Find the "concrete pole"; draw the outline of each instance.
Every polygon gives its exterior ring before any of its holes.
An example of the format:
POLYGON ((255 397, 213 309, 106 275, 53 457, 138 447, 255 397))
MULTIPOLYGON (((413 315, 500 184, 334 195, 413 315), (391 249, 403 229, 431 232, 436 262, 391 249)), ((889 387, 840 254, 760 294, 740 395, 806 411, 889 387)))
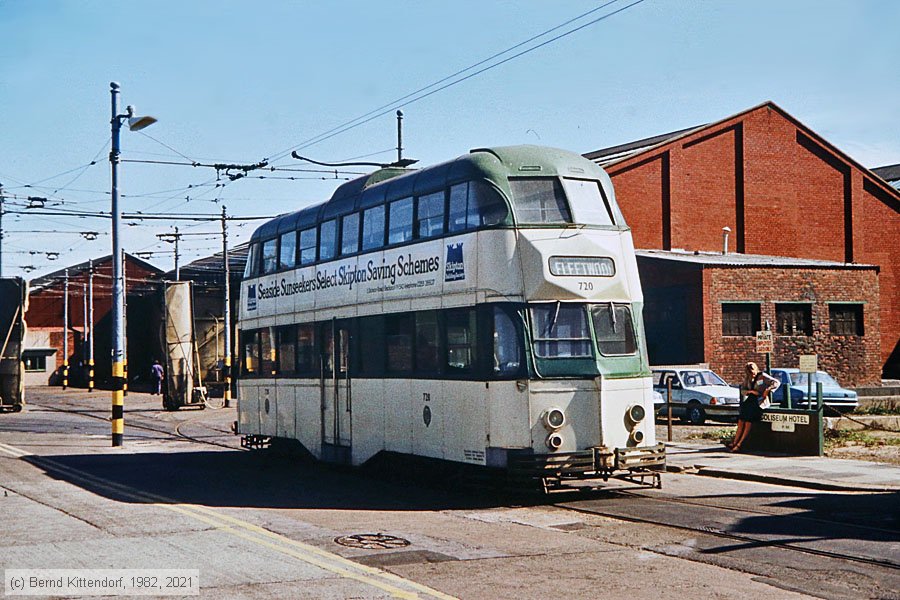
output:
POLYGON ((124 304, 123 317, 123 329, 125 333, 124 338, 124 356, 123 367, 124 371, 123 378, 123 396, 128 397, 128 346, 127 325, 128 321, 127 316, 127 254, 123 249, 122 253, 123 269, 122 267, 123 278, 123 300, 124 304))

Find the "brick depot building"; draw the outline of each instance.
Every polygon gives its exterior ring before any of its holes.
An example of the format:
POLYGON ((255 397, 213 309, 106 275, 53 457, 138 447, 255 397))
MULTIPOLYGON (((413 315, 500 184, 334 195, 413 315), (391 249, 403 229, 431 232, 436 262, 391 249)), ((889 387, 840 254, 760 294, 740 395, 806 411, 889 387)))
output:
MULTIPOLYGON (((62 269, 31 281, 26 323, 28 328, 25 348, 26 384, 35 385, 61 384, 60 376, 63 363, 63 343, 66 269, 62 269)), ((162 272, 151 264, 126 253, 125 267, 127 314, 127 338, 133 341, 127 348, 130 379, 136 374, 148 372, 158 335, 154 330, 152 315, 157 311, 159 282, 162 272)), ((93 262, 93 305, 95 381, 99 384, 109 379, 111 374, 112 300, 112 261, 110 254, 93 262)), ((86 369, 82 367, 88 356, 85 327, 85 309, 88 303, 86 288, 89 283, 90 263, 86 262, 68 268, 68 344, 71 386, 86 386, 86 369)))
MULTIPOLYGON (((795 293, 793 285, 825 286, 820 291, 831 298, 829 277, 835 277, 853 298, 866 298, 854 314, 862 313, 865 358, 853 360, 834 374, 842 381, 875 382, 881 377, 900 377, 900 197, 900 191, 838 149, 770 101, 718 122, 585 154, 604 168, 612 178, 619 204, 633 232, 636 248, 647 249, 722 252, 724 226, 731 229, 731 249, 741 254, 807 259, 831 264, 830 272, 805 280, 794 272, 802 266, 774 265, 763 279, 781 281, 782 295, 771 300, 787 302, 795 293), (853 288, 860 285, 881 290, 877 298, 853 288), (869 268, 855 269, 856 265, 877 265, 877 271, 869 268)), ((706 296, 703 321, 709 335, 704 334, 701 362, 725 364, 723 341, 716 341, 712 323, 721 323, 722 315, 718 296, 706 296)), ((746 266, 722 268, 715 279, 731 277, 740 282, 764 276, 761 270, 746 266)), ((824 369, 837 368, 837 349, 822 346, 824 338, 812 336, 809 352, 834 357, 819 362, 824 369)), ((826 322, 819 300, 813 301, 813 329, 826 322)), ((646 293, 658 285, 648 273, 640 274, 646 293)), ((771 307, 760 293, 761 309, 771 312, 771 307)), ((796 357, 786 357, 783 366, 796 366, 796 357)), ((753 353, 743 356, 727 356, 741 364, 753 353)), ((651 353, 651 362, 662 363, 651 353)))
POLYGON ((827 261, 729 253, 644 250, 638 252, 638 265, 644 287, 648 351, 654 364, 706 363, 734 384, 743 377, 743 366, 748 360, 763 361, 764 357, 755 352, 755 333, 769 323, 774 334, 773 366, 795 366, 800 354, 818 354, 820 367, 834 374, 842 384, 853 386, 875 383, 880 379, 879 338, 868 334, 879 330, 879 300, 878 267, 827 261))

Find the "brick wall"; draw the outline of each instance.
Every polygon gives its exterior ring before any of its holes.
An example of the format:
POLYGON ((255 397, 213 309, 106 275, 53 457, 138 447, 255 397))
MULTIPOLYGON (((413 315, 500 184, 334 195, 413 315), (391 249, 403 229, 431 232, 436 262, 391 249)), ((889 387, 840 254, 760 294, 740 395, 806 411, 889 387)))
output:
POLYGON ((900 267, 900 243, 895 243, 900 224, 900 196, 877 182, 867 172, 771 102, 606 167, 613 180, 618 202, 634 234, 635 247, 653 249, 683 248, 688 250, 721 251, 723 226, 731 228, 730 250, 749 253, 879 265, 881 272, 880 360, 886 376, 900 376, 900 285, 897 272, 900 267))
POLYGON ((775 351, 772 358, 772 367, 798 367, 799 354, 818 354, 819 368, 830 373, 843 385, 850 386, 877 384, 881 376, 879 324, 880 315, 878 274, 875 269, 748 268, 707 266, 703 271, 705 345, 710 366, 733 384, 741 380, 744 363, 752 360, 763 366, 766 356, 755 353, 755 337, 722 336, 722 302, 760 302, 761 325, 768 320, 776 330, 776 304, 800 302, 812 304, 812 335, 775 335, 775 351), (830 333, 829 303, 863 303, 864 336, 835 336, 830 333))

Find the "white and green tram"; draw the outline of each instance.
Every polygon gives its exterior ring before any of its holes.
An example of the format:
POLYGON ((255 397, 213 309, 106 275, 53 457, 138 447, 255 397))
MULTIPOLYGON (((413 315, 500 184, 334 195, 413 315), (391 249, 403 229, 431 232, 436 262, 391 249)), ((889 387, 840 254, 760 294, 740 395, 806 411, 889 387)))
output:
POLYGON ((425 457, 501 469, 554 487, 572 479, 654 475, 665 463, 665 448, 655 440, 652 389, 641 314, 643 302, 631 234, 617 205, 609 177, 597 164, 571 152, 534 146, 480 148, 451 161, 419 170, 387 168, 343 184, 328 201, 269 221, 254 232, 242 285, 239 318, 238 432, 249 447, 277 438, 297 440, 317 459, 359 465, 384 452, 425 457))

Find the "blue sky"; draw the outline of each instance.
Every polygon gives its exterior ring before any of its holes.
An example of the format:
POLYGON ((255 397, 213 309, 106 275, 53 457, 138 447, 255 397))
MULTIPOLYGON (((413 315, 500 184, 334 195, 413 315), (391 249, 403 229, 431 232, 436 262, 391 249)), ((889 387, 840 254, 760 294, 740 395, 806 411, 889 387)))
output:
MULTIPOLYGON (((246 163, 272 157, 385 104, 391 112, 300 152, 319 161, 337 161, 369 155, 365 160, 390 161, 396 157, 396 108, 404 109, 404 153, 426 165, 446 160, 479 146, 534 143, 585 152, 726 117, 770 99, 862 163, 871 167, 900 162, 900 80, 895 73, 900 50, 900 3, 890 0, 744 1, 649 0, 417 102, 392 101, 603 4, 584 1, 345 2, 168 0, 146 2, 0 0, 0 180, 11 212, 30 195, 50 198, 58 210, 109 211, 109 81, 122 85, 121 107, 129 103, 160 121, 142 133, 122 131, 122 159, 246 163)), ((231 215, 277 215, 327 198, 340 181, 316 173, 268 171, 217 188, 213 169, 125 162, 120 173, 124 212, 219 213, 224 203, 231 215)), ((4 218, 3 274, 33 277, 110 252, 109 234, 87 242, 79 231, 109 232, 109 220, 7 213, 4 218), (62 252, 58 260, 48 260, 46 252, 62 252)), ((123 228, 126 251, 172 251, 156 238, 176 222, 147 221, 123 228)), ((183 263, 217 251, 221 243, 199 234, 183 240, 183 263)), ((621 0, 559 30, 558 34, 634 2, 621 0)), ((218 224, 179 223, 180 231, 218 232, 218 224)), ((231 241, 245 241, 255 225, 233 226, 231 241)), ((283 168, 310 168, 286 155, 272 163, 283 168)), ((172 254, 156 254, 149 260, 164 269, 172 268, 172 254)))

